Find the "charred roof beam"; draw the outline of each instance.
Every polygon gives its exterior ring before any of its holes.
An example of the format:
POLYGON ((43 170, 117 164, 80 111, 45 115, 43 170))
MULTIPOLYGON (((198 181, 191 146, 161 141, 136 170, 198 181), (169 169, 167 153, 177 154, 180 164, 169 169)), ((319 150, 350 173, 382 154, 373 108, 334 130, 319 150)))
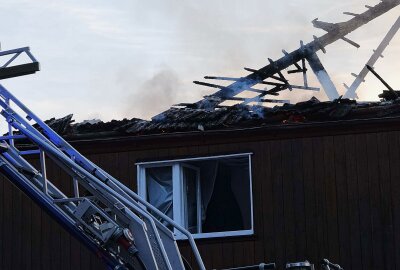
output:
MULTIPOLYGON (((288 74, 297 73, 303 72, 308 70, 303 66, 302 68, 297 62, 293 64, 296 68, 295 70, 290 70, 289 69, 288 74)), ((287 56, 289 53, 287 51, 283 50, 282 51, 285 56, 287 56)))
POLYGON ((389 92, 391 97, 388 99, 397 99, 399 97, 397 92, 379 75, 374 69, 374 68, 368 65, 366 65, 366 68, 377 78, 387 87, 388 91, 389 92))
POLYGON ((314 87, 304 86, 288 84, 285 84, 273 82, 264 81, 259 83, 262 84, 276 86, 284 86, 288 87, 289 86, 293 89, 311 90, 312 91, 320 91, 320 88, 314 87))
POLYGON ((236 97, 231 97, 226 100, 237 101, 242 101, 246 104, 253 102, 271 103, 288 103, 291 101, 287 100, 283 100, 269 99, 265 99, 261 98, 258 96, 252 98, 236 97))
MULTIPOLYGON (((228 88, 228 87, 220 85, 214 84, 198 81, 194 81, 193 83, 204 86, 208 86, 209 87, 223 89, 228 88)), ((264 90, 252 88, 245 89, 253 92, 261 93, 268 92, 267 90, 264 90)), ((232 89, 226 89, 233 92, 235 91, 232 89)), ((227 95, 228 98, 231 95, 227 95)))
MULTIPOLYGON (((400 4, 400 0, 391 0, 387 1, 381 2, 358 16, 356 16, 346 22, 340 23, 337 31, 329 32, 318 38, 318 42, 314 40, 309 43, 277 60, 273 63, 263 67, 249 75, 244 77, 228 86, 221 89, 212 95, 223 98, 229 96, 234 96, 241 92, 246 90, 272 76, 278 72, 306 58, 308 58, 317 52, 321 50, 321 46, 324 47, 344 37, 355 30, 378 17, 397 6, 400 4)), ((203 100, 196 103, 198 108, 215 107, 219 103, 211 103, 207 100, 203 100)))
POLYGON ((241 79, 241 78, 226 77, 212 76, 205 76, 204 79, 220 80, 229 81, 237 81, 241 79))
MULTIPOLYGON (((291 92, 293 89, 294 88, 303 89, 308 88, 305 90, 313 90, 320 91, 318 90, 320 89, 316 90, 316 88, 309 88, 306 86, 294 86, 289 83, 289 82, 283 75, 279 70, 277 73, 280 76, 277 76, 273 75, 268 78, 274 79, 281 82, 281 83, 272 82, 264 81, 259 82, 259 84, 271 85, 276 86, 286 86, 291 92)), ((254 72, 258 72, 258 70, 253 69, 244 67, 246 68, 243 68, 248 71, 254 72)), ((272 65, 274 63, 272 59, 268 58, 268 59, 272 65)), ((295 64, 301 69, 301 68, 296 62, 295 64)), ((298 71, 296 69, 296 72, 303 72, 302 70, 298 71)))
POLYGON ((398 17, 396 21, 385 36, 382 41, 379 45, 376 50, 373 50, 373 53, 367 63, 363 68, 358 75, 352 73, 352 75, 356 77, 354 81, 349 88, 346 84, 345 86, 347 90, 344 96, 346 98, 357 98, 356 92, 358 88, 365 79, 369 72, 367 65, 372 66, 378 61, 380 57, 383 58, 382 54, 397 33, 400 28, 400 17, 398 17))
POLYGON ((317 54, 313 54, 308 57, 307 58, 307 62, 308 60, 310 66, 317 77, 317 78, 324 89, 329 99, 332 100, 339 98, 339 94, 327 71, 326 71, 317 54))

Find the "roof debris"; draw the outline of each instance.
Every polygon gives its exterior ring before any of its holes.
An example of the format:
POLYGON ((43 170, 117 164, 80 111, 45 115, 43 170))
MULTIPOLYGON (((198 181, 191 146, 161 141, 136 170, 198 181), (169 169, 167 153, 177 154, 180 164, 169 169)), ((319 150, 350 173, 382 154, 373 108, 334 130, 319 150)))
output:
MULTIPOLYGON (((300 42, 300 47, 290 53, 282 49, 283 56, 276 60, 268 58, 269 64, 259 69, 250 68, 244 67, 246 71, 251 72, 247 76, 241 77, 213 76, 205 76, 204 79, 209 80, 216 80, 222 82, 231 82, 229 85, 199 81, 194 81, 195 84, 218 89, 217 91, 210 95, 205 96, 202 100, 194 103, 180 103, 176 105, 190 109, 204 109, 211 110, 227 106, 222 104, 226 101, 237 103, 244 105, 250 105, 254 104, 268 106, 272 103, 290 103, 290 101, 276 99, 270 96, 279 96, 280 92, 286 90, 296 90, 319 91, 320 87, 310 87, 308 77, 308 71, 312 71, 317 78, 322 88, 330 101, 339 98, 339 94, 337 89, 331 78, 317 54, 320 51, 326 54, 326 47, 340 39, 359 49, 360 45, 348 38, 348 34, 370 22, 400 4, 400 0, 387 0, 381 2, 373 7, 369 6, 365 12, 358 14, 350 12, 343 13, 349 15, 353 18, 346 21, 338 23, 330 23, 321 21, 317 18, 312 21, 313 26, 327 32, 321 37, 313 36, 314 40, 308 43, 300 42), (293 85, 287 76, 296 73, 303 74, 303 82, 298 85, 293 85), (252 92, 253 97, 244 97, 239 95, 245 92, 252 92)), ((347 90, 344 97, 349 98, 355 98, 357 89, 364 80, 369 71, 374 72, 373 67, 400 28, 400 17, 399 17, 384 38, 367 63, 367 66, 363 68, 359 75, 353 73, 356 78, 353 84, 349 87, 345 84, 347 90)), ((392 96, 397 96, 396 92, 389 89, 392 96)))
POLYGON ((85 121, 81 123, 73 123, 72 115, 57 119, 51 119, 45 122, 58 133, 70 139, 108 138, 113 137, 182 132, 231 129, 292 124, 312 123, 345 120, 367 119, 400 116, 400 100, 394 100, 378 102, 366 102, 362 103, 347 99, 338 99, 332 102, 322 102, 314 97, 307 101, 270 108, 262 106, 251 106, 237 105, 221 108, 214 111, 188 108, 172 108, 150 121, 135 118, 119 120, 113 120, 109 122, 97 121, 85 121))

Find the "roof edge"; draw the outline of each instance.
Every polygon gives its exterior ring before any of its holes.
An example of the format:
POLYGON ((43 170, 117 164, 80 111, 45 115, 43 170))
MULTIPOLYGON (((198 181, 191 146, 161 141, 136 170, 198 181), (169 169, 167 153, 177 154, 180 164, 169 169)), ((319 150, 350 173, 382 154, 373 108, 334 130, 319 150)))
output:
POLYGON ((201 131, 195 131, 157 134, 100 138, 83 139, 66 138, 73 145, 83 150, 102 145, 106 146, 106 151, 96 150, 102 152, 123 151, 131 151, 137 149, 145 149, 164 148, 176 146, 182 146, 215 144, 246 141, 286 139, 291 139, 305 137, 312 137, 364 133, 371 133, 383 131, 393 131, 400 130, 400 116, 394 117, 359 119, 305 123, 293 123, 282 125, 252 127, 201 131))

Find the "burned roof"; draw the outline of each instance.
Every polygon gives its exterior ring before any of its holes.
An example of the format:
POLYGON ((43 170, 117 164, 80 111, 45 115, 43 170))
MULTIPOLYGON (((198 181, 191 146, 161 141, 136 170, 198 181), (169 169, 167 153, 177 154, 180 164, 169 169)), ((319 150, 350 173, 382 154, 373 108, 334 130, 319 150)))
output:
MULTIPOLYGON (((317 18, 312 21, 313 26, 326 32, 322 37, 313 36, 313 41, 305 44, 301 39, 299 48, 289 53, 283 49, 283 56, 276 60, 268 58, 268 64, 258 69, 244 67, 244 69, 251 74, 241 77, 211 76, 205 76, 203 79, 217 81, 217 83, 212 83, 200 81, 193 81, 198 85, 219 89, 212 94, 206 96, 201 100, 194 103, 181 103, 177 105, 192 109, 207 109, 211 110, 226 106, 226 102, 244 105, 263 105, 267 107, 271 104, 282 103, 290 103, 290 100, 275 99, 283 90, 308 91, 324 91, 330 101, 340 98, 338 90, 317 54, 320 51, 327 54, 326 47, 336 41, 341 40, 356 48, 362 46, 347 37, 352 32, 379 17, 400 4, 400 0, 385 0, 374 6, 366 6, 367 10, 359 14, 348 12, 343 13, 351 16, 351 19, 337 23, 330 23, 321 21, 317 18), (318 80, 321 88, 309 86, 308 71, 312 71, 318 80), (296 73, 301 74, 303 78, 301 85, 292 84, 288 76, 296 73), (228 85, 222 84, 229 81, 228 85)), ((382 81, 389 90, 389 95, 397 98, 397 94, 374 70, 374 66, 378 59, 383 58, 383 52, 400 28, 400 16, 383 39, 359 74, 351 73, 355 78, 351 85, 344 84, 346 90, 344 98, 357 98, 356 91, 370 71, 382 81)))
POLYGON ((238 105, 211 110, 183 108, 172 108, 149 121, 136 118, 119 120, 113 120, 109 122, 98 121, 90 122, 74 123, 71 115, 58 119, 51 119, 45 122, 58 133, 70 139, 89 138, 105 138, 127 136, 132 136, 181 132, 220 130, 269 126, 284 126, 288 124, 297 125, 336 121, 364 119, 371 119, 400 116, 400 100, 395 100, 379 102, 368 102, 358 103, 354 100, 344 99, 338 99, 332 102, 322 102, 314 97, 307 101, 270 108, 262 106, 248 106, 238 105))
POLYGON ((361 46, 346 37, 348 34, 397 6, 400 5, 400 0, 382 1, 373 7, 367 6, 367 10, 360 14, 346 12, 353 18, 340 23, 329 23, 320 21, 316 19, 311 22, 317 28, 323 29, 327 33, 319 37, 314 36, 314 40, 306 44, 301 40, 299 48, 289 53, 282 49, 284 56, 275 61, 268 57, 269 64, 259 69, 245 68, 250 73, 246 76, 237 78, 214 76, 204 76, 208 80, 229 81, 230 85, 224 85, 195 81, 196 84, 219 89, 215 92, 194 103, 181 103, 154 117, 150 121, 136 118, 119 120, 113 120, 109 122, 97 121, 85 121, 81 123, 73 124, 72 115, 59 119, 51 119, 46 122, 58 133, 68 138, 101 138, 182 132, 248 128, 267 126, 282 126, 290 124, 316 123, 334 121, 380 118, 400 116, 400 92, 394 90, 374 71, 373 67, 400 27, 400 17, 395 23, 372 55, 367 64, 358 75, 353 74, 356 78, 353 84, 349 87, 345 85, 347 89, 344 97, 355 98, 355 92, 370 70, 389 89, 381 94, 382 102, 359 102, 341 97, 317 55, 319 51, 325 52, 325 47, 339 40, 343 40, 356 48, 361 46), (273 99, 283 90, 296 90, 319 91, 320 87, 311 87, 307 78, 307 72, 310 68, 313 71, 330 101, 322 102, 314 97, 307 101, 291 104, 286 100, 273 99), (303 74, 303 85, 292 85, 286 76, 295 73, 303 74), (230 106, 224 105, 227 100, 238 104, 230 106), (239 96, 247 91, 256 96, 239 96), (267 107, 271 104, 283 103, 282 106, 267 107), (287 68, 292 68, 284 75, 283 73, 287 68))

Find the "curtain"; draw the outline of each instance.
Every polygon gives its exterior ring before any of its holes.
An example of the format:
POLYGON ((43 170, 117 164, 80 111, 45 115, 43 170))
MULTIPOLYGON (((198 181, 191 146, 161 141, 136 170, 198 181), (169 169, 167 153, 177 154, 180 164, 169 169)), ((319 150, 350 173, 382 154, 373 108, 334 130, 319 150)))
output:
POLYGON ((169 217, 173 219, 173 198, 172 175, 172 166, 167 166, 163 167, 147 168, 146 171, 147 193, 148 202, 154 206, 169 217))
MULTIPOLYGON (((249 168, 249 163, 248 156, 243 157, 227 158, 223 159, 203 161, 199 162, 194 162, 191 164, 200 167, 202 210, 202 221, 206 221, 206 214, 215 189, 218 173, 222 165, 227 167, 230 173, 230 189, 237 202, 244 229, 251 229, 251 210, 249 168)), ((216 197, 221 195, 215 194, 216 197)))
POLYGON ((238 158, 234 158, 228 159, 221 161, 228 165, 231 171, 231 188, 234 195, 239 205, 240 210, 242 217, 243 225, 244 229, 251 229, 251 212, 250 187, 249 168, 249 164, 248 157, 242 157, 238 158))
POLYGON ((199 167, 201 172, 200 175, 201 196, 202 212, 201 210, 202 217, 202 221, 204 221, 206 217, 206 212, 213 193, 218 170, 218 161, 216 160, 212 160, 208 161, 205 161, 201 162, 199 167))

